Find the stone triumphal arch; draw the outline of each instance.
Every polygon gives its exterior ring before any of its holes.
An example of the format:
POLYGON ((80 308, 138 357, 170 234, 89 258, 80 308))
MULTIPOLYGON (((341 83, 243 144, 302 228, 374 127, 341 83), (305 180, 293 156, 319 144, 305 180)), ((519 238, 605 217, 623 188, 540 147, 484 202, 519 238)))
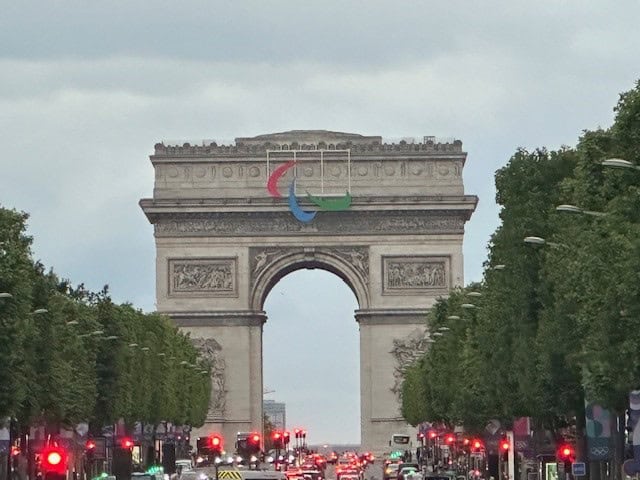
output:
POLYGON ((207 421, 200 434, 216 430, 231 440, 236 432, 262 429, 262 328, 267 318, 262 308, 269 290, 286 274, 301 268, 321 268, 337 274, 353 290, 360 308, 354 313, 360 332, 362 447, 379 450, 386 446, 391 434, 409 431, 399 412, 400 372, 427 347, 424 316, 437 297, 446 294, 451 287, 463 284, 462 244, 465 224, 476 207, 477 197, 464 194, 462 172, 466 157, 460 141, 440 142, 433 138, 384 144, 381 137, 323 131, 293 131, 234 140, 236 145, 218 145, 214 142, 181 145, 157 144, 150 158, 156 172, 153 198, 141 200, 140 205, 155 229, 158 310, 171 316, 175 323, 187 331, 213 364, 213 389, 207 421))

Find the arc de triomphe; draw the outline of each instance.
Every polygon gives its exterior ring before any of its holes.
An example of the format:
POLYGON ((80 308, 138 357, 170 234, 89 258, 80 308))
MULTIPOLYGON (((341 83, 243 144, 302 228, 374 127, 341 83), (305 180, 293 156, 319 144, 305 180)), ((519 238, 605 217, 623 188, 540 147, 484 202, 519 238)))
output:
POLYGON ((150 158, 155 170, 154 196, 139 203, 155 229, 158 311, 169 315, 204 351, 214 365, 210 409, 206 425, 192 436, 221 432, 231 446, 237 432, 262 430, 262 329, 267 317, 262 307, 271 288, 286 274, 302 268, 321 268, 336 274, 353 290, 360 308, 354 313, 360 332, 361 435, 363 448, 382 451, 393 433, 413 432, 400 416, 399 388, 402 369, 427 347, 424 316, 437 297, 463 282, 462 244, 465 224, 476 207, 477 197, 464 194, 462 172, 466 157, 461 141, 438 142, 434 137, 425 137, 418 142, 383 143, 381 137, 322 131, 295 131, 235 139, 235 145, 173 145, 157 144, 150 158))

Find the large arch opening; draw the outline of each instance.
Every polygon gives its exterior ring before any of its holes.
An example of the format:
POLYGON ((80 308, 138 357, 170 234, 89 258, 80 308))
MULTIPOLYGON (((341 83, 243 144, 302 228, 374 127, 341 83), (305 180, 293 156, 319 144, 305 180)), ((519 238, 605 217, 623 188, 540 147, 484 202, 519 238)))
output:
POLYGON ((308 442, 313 445, 336 444, 360 445, 361 429, 360 392, 360 351, 358 327, 354 319, 354 312, 358 307, 358 299, 345 280, 327 269, 296 269, 286 269, 271 280, 263 306, 268 318, 263 331, 263 379, 265 387, 264 399, 286 403, 286 428, 290 430, 298 427, 308 430, 308 442))

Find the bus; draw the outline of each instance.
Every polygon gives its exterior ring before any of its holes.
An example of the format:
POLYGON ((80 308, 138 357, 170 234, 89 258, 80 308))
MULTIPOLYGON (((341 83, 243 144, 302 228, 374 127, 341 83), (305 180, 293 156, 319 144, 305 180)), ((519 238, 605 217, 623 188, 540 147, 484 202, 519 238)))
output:
POLYGON ((395 449, 407 449, 412 446, 411 439, 410 435, 402 434, 393 434, 389 443, 390 446, 395 449))

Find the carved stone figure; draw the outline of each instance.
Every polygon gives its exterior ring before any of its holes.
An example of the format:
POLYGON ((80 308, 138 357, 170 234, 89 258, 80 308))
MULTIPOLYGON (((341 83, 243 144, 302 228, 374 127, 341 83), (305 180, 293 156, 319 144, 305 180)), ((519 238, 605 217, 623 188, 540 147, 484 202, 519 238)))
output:
POLYGON ((252 268, 253 278, 256 278, 262 271, 266 267, 270 257, 277 255, 278 251, 261 250, 256 253, 253 258, 254 263, 252 268))
POLYGON ((398 398, 399 402, 401 393, 404 376, 406 369, 423 356, 429 347, 428 336, 424 329, 416 328, 410 335, 402 339, 393 339, 393 347, 390 353, 393 355, 397 363, 394 369, 394 384, 391 390, 398 398))
POLYGON ((202 356, 211 368, 211 378, 212 384, 211 395, 209 403, 209 410, 207 416, 208 419, 219 419, 224 417, 226 406, 225 372, 226 368, 226 364, 222 354, 222 347, 214 338, 193 338, 192 343, 200 352, 202 356))
POLYGON ((368 249, 365 247, 354 247, 347 249, 328 249, 328 250, 344 259, 360 272, 367 284, 369 281, 369 260, 368 249))

